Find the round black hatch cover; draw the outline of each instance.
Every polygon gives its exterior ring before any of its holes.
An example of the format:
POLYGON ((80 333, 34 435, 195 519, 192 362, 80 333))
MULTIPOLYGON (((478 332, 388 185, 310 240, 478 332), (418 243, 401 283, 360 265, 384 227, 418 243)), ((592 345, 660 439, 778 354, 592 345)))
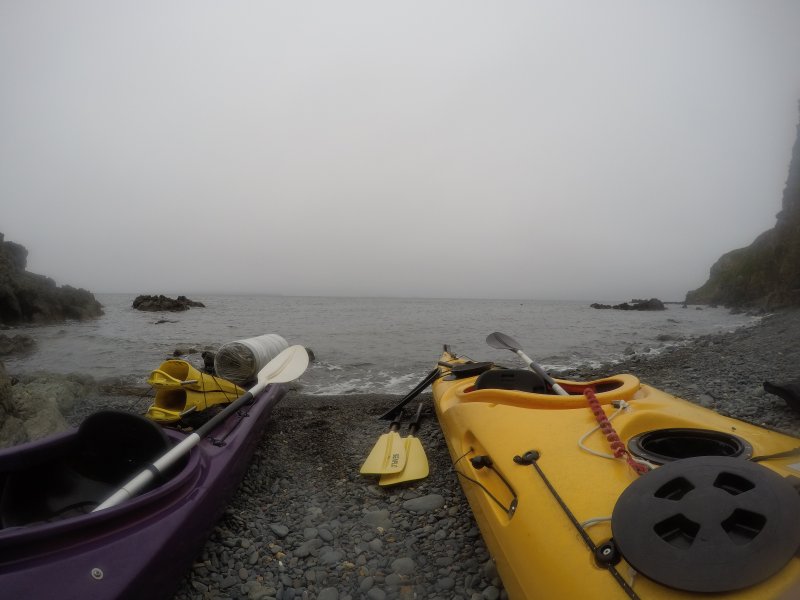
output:
POLYGON ((723 457, 698 457, 674 461, 652 471, 634 482, 619 497, 612 515, 613 537, 623 556, 637 571, 663 585, 692 592, 727 592, 751 586, 769 578, 784 567, 800 548, 800 495, 790 483, 766 467, 737 458, 723 457))
POLYGON ((723 456, 749 458, 752 454, 752 446, 741 437, 725 432, 695 428, 666 428, 644 432, 632 437, 628 442, 628 449, 633 455, 659 465, 677 460, 701 456, 723 456))

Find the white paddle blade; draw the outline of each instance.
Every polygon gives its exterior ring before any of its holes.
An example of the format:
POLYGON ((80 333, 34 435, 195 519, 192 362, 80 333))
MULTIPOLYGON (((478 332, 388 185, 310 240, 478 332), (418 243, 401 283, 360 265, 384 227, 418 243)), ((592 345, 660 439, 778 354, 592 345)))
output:
POLYGON ((279 383, 293 381, 302 375, 308 366, 309 362, 309 358, 307 350, 301 345, 293 345, 284 350, 274 358, 259 372, 257 377, 259 385, 264 386, 271 383, 279 383))

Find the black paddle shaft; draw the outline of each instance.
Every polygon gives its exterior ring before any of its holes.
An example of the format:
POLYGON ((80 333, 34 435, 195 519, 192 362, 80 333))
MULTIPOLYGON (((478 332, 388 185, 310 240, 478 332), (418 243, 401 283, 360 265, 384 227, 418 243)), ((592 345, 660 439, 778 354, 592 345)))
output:
POLYGON ((436 379, 439 374, 439 370, 438 367, 434 369, 413 389, 394 407, 379 417, 380 420, 393 420, 405 405, 416 397, 430 385, 436 379))

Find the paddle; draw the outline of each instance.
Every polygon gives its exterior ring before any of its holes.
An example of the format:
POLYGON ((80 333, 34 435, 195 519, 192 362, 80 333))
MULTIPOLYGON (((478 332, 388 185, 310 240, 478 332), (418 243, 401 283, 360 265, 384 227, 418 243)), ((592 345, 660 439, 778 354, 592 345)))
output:
POLYGON ((158 476, 184 456, 218 425, 264 390, 268 384, 292 381, 302 375, 308 366, 309 358, 305 348, 300 345, 294 345, 284 350, 263 367, 257 376, 257 384, 229 405, 222 411, 159 458, 126 483, 91 512, 95 512, 115 506, 141 492, 158 476))
POLYGON ((439 369, 435 368, 427 374, 423 380, 413 389, 394 407, 379 417, 382 420, 394 420, 400 413, 403 407, 417 396, 431 384, 439 375, 439 369))
POLYGON ((371 450, 360 470, 361 475, 385 474, 398 473, 405 467, 407 457, 405 444, 397 432, 402 416, 401 410, 391 423, 389 432, 382 434, 371 450))
POLYGON ((423 447, 419 439, 413 435, 418 431, 421 419, 421 412, 423 407, 422 402, 418 408, 416 415, 409 425, 409 432, 407 437, 403 439, 407 456, 406 463, 404 469, 398 473, 382 474, 379 480, 379 485, 383 486, 392 485, 414 480, 423 479, 428 476, 429 472, 428 460, 423 447))
POLYGON ((522 358, 529 368, 542 377, 552 388, 558 395, 569 395, 553 378, 548 375, 544 369, 527 356, 519 347, 519 345, 514 339, 507 335, 499 332, 495 332, 486 337, 487 344, 495 348, 509 350, 515 353, 522 358))

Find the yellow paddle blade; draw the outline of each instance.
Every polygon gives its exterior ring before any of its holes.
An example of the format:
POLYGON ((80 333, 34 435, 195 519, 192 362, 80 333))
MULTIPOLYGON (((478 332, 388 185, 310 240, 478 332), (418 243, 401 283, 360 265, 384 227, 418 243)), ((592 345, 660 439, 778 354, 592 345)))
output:
POLYGON ((382 434, 374 446, 360 470, 361 475, 396 473, 402 471, 406 463, 406 448, 402 439, 396 431, 391 431, 387 433, 382 434))
POLYGON ((402 471, 395 473, 382 474, 379 481, 379 485, 384 486, 422 479, 428 476, 429 472, 428 460, 422 445, 419 439, 410 435, 404 440, 407 454, 406 464, 402 471))

